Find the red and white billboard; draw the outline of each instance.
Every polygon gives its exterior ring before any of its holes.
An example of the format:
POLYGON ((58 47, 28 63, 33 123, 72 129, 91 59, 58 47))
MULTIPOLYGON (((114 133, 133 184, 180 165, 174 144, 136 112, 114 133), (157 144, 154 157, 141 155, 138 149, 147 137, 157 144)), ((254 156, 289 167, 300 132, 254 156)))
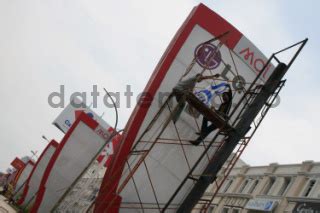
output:
POLYGON ((66 133, 60 144, 50 160, 42 178, 36 198, 33 206, 30 212, 50 212, 56 203, 80 175, 90 164, 94 158, 110 138, 111 133, 101 126, 94 120, 85 113, 81 113, 73 123, 72 125, 66 133))
POLYGON ((25 167, 24 168, 20 170, 19 175, 16 176, 16 181, 14 185, 14 190, 13 195, 14 193, 14 199, 16 200, 20 198, 26 185, 26 182, 31 173, 32 170, 34 166, 35 165, 33 161, 29 160, 25 165, 25 167))
MULTIPOLYGON (((82 211, 87 208, 88 208, 92 201, 90 197, 95 197, 100 186, 101 182, 101 175, 99 176, 99 180, 97 180, 97 174, 104 174, 104 172, 109 165, 113 154, 120 141, 121 135, 118 135, 113 138, 112 142, 108 143, 104 149, 97 158, 97 162, 94 162, 90 167, 84 176, 81 177, 79 181, 75 184, 67 195, 66 195, 57 208, 58 212, 61 208, 64 211, 82 211), (89 192, 90 196, 86 196, 89 192), (82 201, 80 203, 79 199, 82 201)), ((71 102, 58 116, 53 123, 57 127, 63 132, 66 133, 70 128, 78 116, 83 112, 85 113, 94 120, 98 122, 103 128, 109 132, 113 131, 112 127, 92 110, 88 107, 83 104, 79 99, 75 98, 71 102), (77 107, 81 105, 81 108, 77 107)))
POLYGON ((121 136, 120 134, 112 138, 112 142, 108 143, 105 150, 101 153, 97 159, 90 167, 81 178, 73 187, 69 192, 59 204, 55 211, 60 212, 86 212, 94 201, 94 199, 97 195, 101 185, 102 179, 106 170, 110 165, 113 155, 117 150, 116 150, 121 140, 121 136))
POLYGON ((50 160, 57 148, 59 144, 56 141, 52 140, 46 147, 38 159, 27 181, 26 182, 21 198, 16 203, 22 207, 27 209, 33 205, 35 197, 39 189, 40 183, 48 164, 50 160))
MULTIPOLYGON (((204 119, 199 113, 194 113, 186 107, 176 122, 171 121, 164 130, 163 126, 170 117, 170 113, 178 105, 174 96, 168 105, 163 105, 167 97, 163 94, 171 94, 172 90, 178 83, 189 79, 201 73, 204 77, 219 74, 219 77, 213 80, 205 80, 196 84, 193 93, 205 104, 209 107, 213 107, 217 110, 223 103, 223 93, 230 89, 232 103, 230 112, 228 122, 230 126, 235 125, 239 114, 245 103, 240 101, 253 82, 266 64, 268 60, 244 35, 224 19, 201 3, 194 8, 173 39, 154 71, 144 90, 145 97, 135 108, 126 126, 120 146, 110 167, 106 172, 95 206, 95 212, 142 212, 152 212, 156 209, 161 210, 175 192, 192 167, 198 164, 195 173, 201 174, 218 146, 211 146, 207 157, 196 163, 202 154, 207 143, 203 140, 203 144, 196 146, 188 141, 198 138, 197 132, 199 132, 204 119), (226 33, 229 33, 215 40, 215 38, 226 33), (240 106, 235 110, 236 105, 240 106)), ((166 212, 175 212, 194 183, 190 181, 181 188, 170 205, 166 212)), ((269 77, 275 68, 270 64, 264 71, 256 83, 261 86, 269 77)), ((218 131, 214 130, 204 139, 209 142, 216 136, 218 131)), ((215 141, 220 141, 225 137, 219 134, 215 141)))
POLYGON ((20 169, 24 168, 25 164, 22 160, 17 157, 11 162, 11 166, 13 166, 16 170, 20 170, 20 169))

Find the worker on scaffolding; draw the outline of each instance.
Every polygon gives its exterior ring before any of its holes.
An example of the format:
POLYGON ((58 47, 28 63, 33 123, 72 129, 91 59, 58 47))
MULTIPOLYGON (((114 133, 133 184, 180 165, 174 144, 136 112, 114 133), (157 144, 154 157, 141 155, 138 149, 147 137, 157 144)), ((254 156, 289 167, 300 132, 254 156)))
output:
POLYGON ((177 85, 173 88, 173 93, 176 97, 176 99, 178 103, 178 105, 175 110, 172 114, 172 119, 174 123, 177 121, 185 107, 186 103, 185 97, 188 92, 193 92, 193 90, 196 84, 204 80, 211 79, 215 79, 219 77, 221 75, 217 74, 210 76, 204 76, 201 74, 196 74, 196 75, 192 77, 182 81, 179 81, 177 85))
MULTIPOLYGON (((232 103, 232 93, 230 85, 228 83, 227 87, 228 87, 227 91, 226 91, 221 94, 222 98, 222 102, 218 109, 219 110, 215 110, 213 106, 211 109, 215 111, 221 116, 226 120, 228 120, 228 114, 230 110, 232 103)), ((205 116, 204 115, 200 132, 195 133, 200 136, 195 140, 189 142, 193 144, 194 145, 199 145, 201 142, 203 140, 213 131, 218 128, 217 127, 214 123, 210 123, 212 124, 208 125, 209 122, 205 116)))

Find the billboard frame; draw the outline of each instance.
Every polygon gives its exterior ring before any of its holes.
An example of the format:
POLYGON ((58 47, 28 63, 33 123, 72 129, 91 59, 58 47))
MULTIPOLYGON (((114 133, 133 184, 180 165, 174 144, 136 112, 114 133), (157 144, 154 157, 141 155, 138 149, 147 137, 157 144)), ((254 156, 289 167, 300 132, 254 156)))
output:
POLYGON ((30 212, 37 212, 37 211, 41 204, 46 188, 45 186, 49 178, 51 171, 52 170, 54 166, 56 161, 60 155, 64 147, 74 131, 77 127, 80 122, 82 122, 87 125, 87 126, 93 130, 97 128, 99 125, 99 123, 91 118, 84 112, 82 112, 74 122, 70 129, 68 131, 64 136, 57 149, 54 153, 50 160, 42 178, 37 195, 35 201, 34 205, 32 207, 30 212))
MULTIPOLYGON (((29 184, 32 177, 37 168, 38 164, 39 164, 50 147, 55 147, 57 150, 57 148, 59 144, 57 141, 53 140, 51 140, 47 145, 39 157, 32 170, 26 182, 25 187, 23 193, 21 197, 17 202, 18 205, 22 205, 24 203, 26 195, 27 195, 29 188, 29 184)), ((34 194, 33 197, 29 202, 28 200, 26 204, 27 206, 29 203, 34 197, 34 194)))

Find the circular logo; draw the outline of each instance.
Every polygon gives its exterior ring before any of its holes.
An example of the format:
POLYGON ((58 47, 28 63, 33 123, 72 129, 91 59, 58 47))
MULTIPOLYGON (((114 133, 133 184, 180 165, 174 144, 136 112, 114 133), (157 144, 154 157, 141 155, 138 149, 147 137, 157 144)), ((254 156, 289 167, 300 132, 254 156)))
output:
POLYGON ((201 67, 207 69, 211 70, 217 68, 220 64, 222 60, 221 58, 221 54, 219 50, 215 45, 208 43, 206 44, 201 44, 196 48, 194 53, 196 61, 201 67))

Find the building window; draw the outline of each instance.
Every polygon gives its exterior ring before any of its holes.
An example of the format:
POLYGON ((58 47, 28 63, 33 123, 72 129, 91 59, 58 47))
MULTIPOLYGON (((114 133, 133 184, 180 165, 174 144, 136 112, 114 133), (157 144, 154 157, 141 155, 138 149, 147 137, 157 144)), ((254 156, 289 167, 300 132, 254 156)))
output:
POLYGON ((210 206, 206 212, 207 213, 214 213, 215 206, 210 206))
POLYGON ((265 195, 269 194, 272 187, 275 182, 275 177, 270 177, 268 182, 265 187, 263 191, 264 196, 265 195))
POLYGON ((254 180, 254 182, 253 183, 248 191, 249 194, 251 194, 255 189, 259 182, 259 180, 254 180))
POLYGON ((316 180, 312 179, 313 180, 309 180, 303 194, 303 196, 308 197, 310 194, 316 182, 316 180))
POLYGON ((229 207, 225 207, 222 209, 222 213, 228 213, 230 208, 229 207))
POLYGON ((239 208, 233 208, 232 211, 232 213, 240 213, 241 209, 239 208))
POLYGON ((230 179, 228 180, 227 181, 224 188, 222 192, 223 193, 227 192, 233 182, 234 181, 230 179))
POLYGON ((245 189, 249 182, 249 181, 247 178, 242 184, 240 187, 238 192, 241 193, 243 193, 244 189, 245 189))
POLYGON ((278 196, 282 196, 287 190, 289 186, 289 183, 290 185, 292 179, 290 178, 292 177, 286 177, 285 176, 284 181, 278 193, 278 196))

